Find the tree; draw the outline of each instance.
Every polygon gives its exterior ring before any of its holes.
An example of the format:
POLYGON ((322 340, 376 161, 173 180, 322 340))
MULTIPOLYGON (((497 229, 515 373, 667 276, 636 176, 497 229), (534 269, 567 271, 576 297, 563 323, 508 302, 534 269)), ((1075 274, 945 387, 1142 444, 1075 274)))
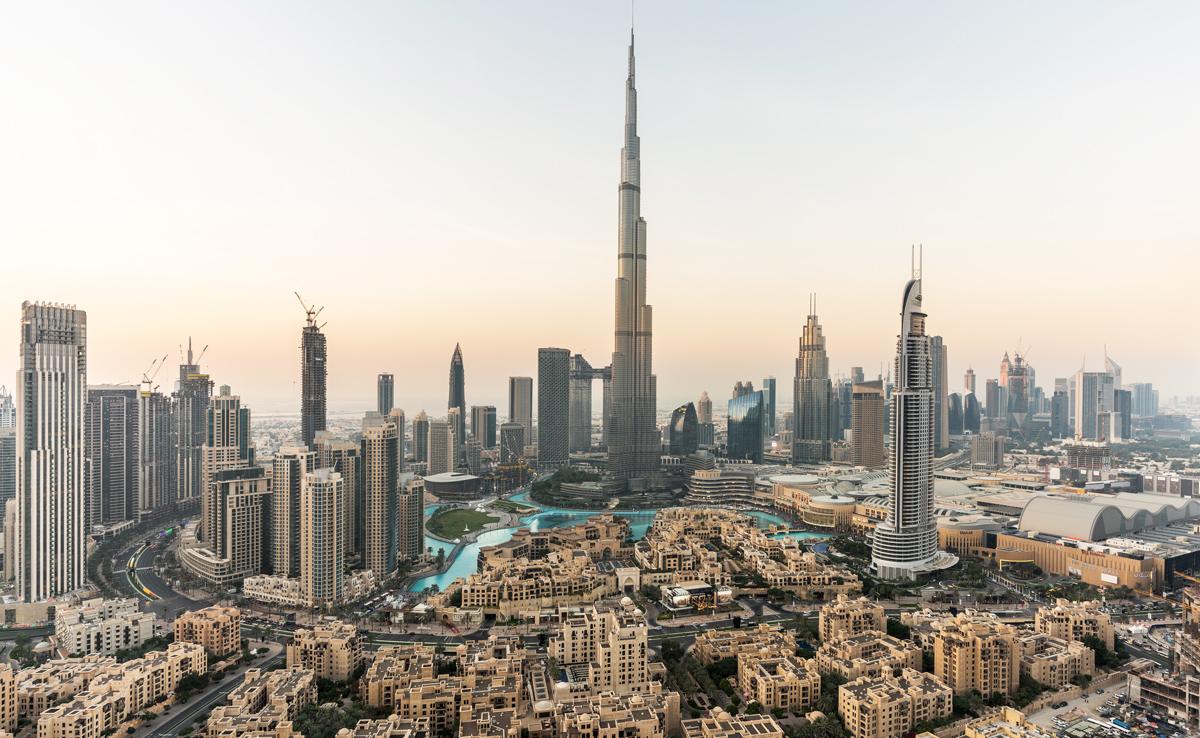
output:
POLYGON ((903 623, 895 619, 887 618, 886 631, 888 635, 904 640, 911 639, 911 628, 903 623))
POLYGON ((682 658, 684 650, 678 642, 672 639, 666 639, 661 642, 661 655, 664 663, 670 664, 679 662, 682 658))

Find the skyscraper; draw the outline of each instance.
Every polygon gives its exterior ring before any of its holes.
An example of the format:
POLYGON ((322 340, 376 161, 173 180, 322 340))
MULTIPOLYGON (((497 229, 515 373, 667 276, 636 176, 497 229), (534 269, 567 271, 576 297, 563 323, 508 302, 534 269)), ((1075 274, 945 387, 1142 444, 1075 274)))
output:
POLYGON ((133 385, 98 385, 89 387, 87 393, 85 435, 87 466, 87 474, 85 486, 86 527, 104 524, 110 525, 137 519, 138 489, 138 388, 133 385))
POLYGON ((929 340, 932 369, 932 386, 934 402, 934 431, 935 453, 949 447, 948 350, 941 336, 931 336, 929 340))
POLYGON ((86 579, 84 511, 85 431, 85 408, 87 385, 87 313, 69 306, 24 302, 22 306, 20 361, 16 393, 17 436, 16 441, 17 472, 15 564, 10 566, 16 574, 18 598, 26 602, 46 600, 82 587, 86 579))
POLYGON ((851 421, 851 446, 852 464, 870 469, 881 468, 886 462, 884 439, 884 389, 882 380, 867 382, 860 382, 853 385, 851 421))
POLYGON ((761 463, 763 454, 765 423, 763 417, 765 413, 765 399, 762 391, 743 393, 731 398, 728 403, 727 426, 727 458, 749 461, 755 463, 761 463))
POLYGON ((284 447, 274 455, 270 488, 271 494, 271 522, 270 561, 273 574, 291 577, 300 576, 302 539, 301 520, 303 513, 302 492, 306 475, 318 468, 318 455, 303 447, 284 447))
POLYGON ((964 395, 976 393, 976 376, 974 370, 969 367, 964 376, 964 395))
POLYGON ((695 405, 689 402, 673 411, 669 427, 669 454, 677 456, 683 456, 696 452, 698 445, 698 421, 695 405))
POLYGON ((569 379, 570 352, 566 349, 549 347, 538 349, 538 466, 547 469, 555 469, 567 464, 569 460, 569 379))
POLYGON ((964 412, 962 395, 958 393, 950 393, 948 400, 948 414, 949 434, 952 436, 959 436, 963 434, 964 430, 964 412))
POLYGON ((1087 440, 1096 440, 1108 437, 1109 431, 1107 424, 1102 425, 1100 416, 1110 413, 1113 394, 1113 375, 1106 372, 1086 372, 1081 369, 1075 376, 1075 436, 1087 440))
POLYGON ((315 440, 316 468, 332 469, 340 474, 343 480, 345 505, 344 522, 346 529, 344 537, 348 555, 361 555, 365 545, 365 492, 362 451, 359 443, 334 437, 327 432, 317 433, 315 440))
POLYGON ((174 502, 176 497, 175 485, 177 481, 175 466, 177 453, 173 443, 171 402, 169 398, 146 383, 140 391, 138 399, 138 470, 138 510, 141 516, 174 502))
POLYGON ((981 409, 977 396, 973 393, 969 393, 964 397, 963 404, 963 430, 967 433, 976 433, 980 432, 981 422, 981 409))
POLYGON ((1031 409, 1031 383, 1024 359, 1018 351, 1009 365, 1007 375, 1007 426, 1010 436, 1021 441, 1027 440, 1033 409, 1031 409))
POLYGON ((324 468, 305 473, 301 479, 298 509, 299 517, 295 547, 299 550, 299 575, 302 593, 309 605, 315 607, 331 605, 344 600, 345 544, 343 538, 346 528, 342 519, 345 509, 345 485, 340 473, 324 468))
POLYGON ((424 410, 420 410, 414 418, 413 427, 413 439, 414 457, 417 462, 428 462, 429 458, 429 454, 428 437, 430 420, 424 410))
POLYGON ((712 415, 712 403, 707 391, 703 391, 696 405, 698 426, 697 442, 700 447, 712 447, 715 442, 715 430, 712 415))
POLYGON ((1151 418, 1157 416, 1158 406, 1158 393, 1151 383, 1132 383, 1130 387, 1132 394, 1132 413, 1134 417, 1151 418))
POLYGON ((306 324, 302 330, 301 351, 301 386, 302 390, 301 407, 301 423, 302 441, 306 448, 313 449, 315 433, 326 429, 326 402, 327 360, 326 339, 316 321, 320 311, 306 308, 306 324))
POLYGON ((895 364, 896 386, 891 399, 891 445, 889 450, 888 473, 891 490, 891 504, 887 519, 879 523, 873 533, 872 566, 880 577, 886 579, 913 579, 919 573, 942 569, 957 563, 957 557, 938 550, 937 526, 934 517, 933 469, 935 428, 933 375, 934 369, 929 338, 925 330, 925 314, 922 309, 922 285, 919 266, 906 286, 902 300, 901 323, 895 364))
POLYGON ((1112 383, 1114 391, 1122 389, 1123 385, 1122 369, 1120 365, 1115 362, 1107 353, 1106 347, 1104 353, 1105 363, 1105 372, 1112 376, 1112 383))
MULTIPOLYGON (((658 468, 661 444, 656 418, 656 389, 652 366, 652 308, 646 301, 647 250, 646 223, 640 212, 640 141, 637 131, 637 95, 635 83, 634 39, 631 31, 626 86, 624 144, 621 155, 621 181, 619 188, 618 268, 615 289, 615 333, 612 366, 612 390, 608 445, 608 472, 619 481, 644 480, 652 476, 658 468)), ((539 429, 539 450, 544 445, 544 427, 539 429)))
POLYGON ((466 437, 466 425, 467 411, 465 399, 465 374, 462 354, 460 345, 456 343, 449 370, 449 385, 448 410, 457 410, 457 415, 451 418, 454 424, 455 442, 455 455, 451 465, 452 471, 463 458, 463 447, 466 437))
POLYGON ((457 423, 453 420, 431 420, 428 425, 428 446, 429 455, 427 467, 427 476, 455 471, 458 445, 454 430, 457 423))
POLYGON ((399 533, 396 523, 399 512, 398 488, 399 482, 396 436, 397 430, 394 424, 388 422, 363 430, 362 443, 365 515, 364 536, 364 565, 382 581, 395 570, 399 554, 399 533))
POLYGON ((529 377, 508 377, 508 421, 520 423, 525 427, 525 438, 527 443, 531 441, 533 426, 532 418, 533 408, 533 379, 529 377))
POLYGON ((776 421, 778 400, 777 389, 777 379, 773 376, 767 376, 762 381, 762 386, 764 393, 766 408, 766 432, 768 437, 776 435, 776 421))
POLYGON ((992 379, 988 379, 985 383, 985 410, 988 417, 993 419, 1005 417, 1007 410, 1006 404, 1001 409, 1000 392, 1000 386, 998 380, 992 379))
MULTIPOLYGON (((0 511, 3 511, 6 502, 14 499, 16 495, 17 443, 17 434, 15 428, 0 428, 0 511)), ((14 535, 14 531, 6 531, 6 535, 10 536, 14 535)))
POLYGON ((500 426, 500 464, 515 464, 524 459, 524 449, 526 445, 526 430, 524 424, 516 422, 506 422, 500 426))
POLYGON ((377 378, 377 412, 381 415, 386 417, 391 411, 394 405, 394 376, 390 373, 380 373, 377 378))
POLYGON ((221 510, 213 507, 216 491, 214 480, 219 471, 254 465, 254 453, 250 443, 251 433, 250 428, 251 420, 249 408, 242 408, 239 396, 232 394, 229 385, 222 385, 217 396, 211 397, 206 416, 206 440, 203 449, 204 468, 201 501, 201 519, 198 539, 211 543, 210 534, 215 516, 221 514, 221 510))
POLYGON ((832 384, 829 376, 825 340, 817 317, 815 296, 811 296, 808 317, 801 336, 795 367, 793 420, 795 427, 792 457, 794 463, 817 463, 830 459, 833 420, 831 416, 832 384))
POLYGON ((219 469, 211 476, 211 487, 206 493, 209 515, 205 524, 206 538, 204 547, 185 548, 180 552, 184 565, 195 574, 219 586, 226 587, 237 583, 246 577, 261 573, 270 556, 270 489, 265 469, 256 465, 219 469))
POLYGON ((406 453, 405 449, 406 433, 406 417, 403 409, 393 407, 386 417, 391 422, 396 425, 397 431, 397 465, 399 471, 404 471, 406 467, 405 463, 406 453))
POLYGON ((0 429, 9 428, 15 428, 16 424, 16 408, 14 399, 4 386, 0 385, 0 429))
POLYGON ((1050 429, 1051 437, 1056 439, 1065 438, 1070 435, 1070 428, 1069 419, 1070 415, 1069 402, 1069 395, 1067 391, 1062 389, 1056 389, 1051 399, 1051 416, 1050 429))
POLYGON ((490 450, 496 448, 497 441, 496 437, 497 421, 495 405, 471 406, 471 436, 480 443, 481 448, 490 450))
POLYGON ((191 340, 189 336, 186 359, 179 367, 179 377, 172 395, 172 436, 177 455, 175 468, 177 477, 176 490, 178 500, 193 500, 200 497, 204 488, 203 458, 203 448, 206 442, 207 412, 212 393, 213 383, 209 376, 200 371, 199 360, 204 354, 194 358, 191 340))
POLYGON ((592 423, 592 380, 593 368, 581 354, 575 354, 570 357, 569 418, 569 451, 574 452, 588 452, 591 447, 592 423))
POLYGON ((404 560, 415 560, 424 553, 424 480, 412 474, 400 474, 398 513, 399 511, 399 557, 404 560))

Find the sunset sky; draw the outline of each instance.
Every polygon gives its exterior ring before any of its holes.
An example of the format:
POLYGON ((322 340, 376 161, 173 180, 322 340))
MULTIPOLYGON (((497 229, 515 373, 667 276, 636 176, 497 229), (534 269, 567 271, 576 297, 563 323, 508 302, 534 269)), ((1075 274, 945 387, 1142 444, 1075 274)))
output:
MULTIPOLYGON (((598 366, 610 362, 623 92, 630 16, 627 2, 271 2, 8 4, 0 13, 0 327, 0 384, 11 385, 17 363, 19 308, 23 299, 72 303, 88 311, 90 382, 135 381, 153 358, 171 355, 160 381, 169 389, 180 345, 192 334, 216 382, 230 384, 257 412, 298 410, 299 337, 304 315, 292 292, 325 307, 331 411, 373 408, 375 374, 395 372, 397 406, 444 414, 449 361, 456 342, 463 344, 468 404, 495 404, 504 416, 507 375, 535 375, 538 346, 567 346, 598 366)), ((636 17, 643 189, 660 411, 708 392, 721 405, 735 381, 775 374, 788 407, 796 346, 811 292, 815 292, 835 374, 861 364, 872 375, 893 356, 910 243, 923 243, 928 327, 948 344, 952 391, 970 364, 983 380, 996 376, 1003 351, 1025 347, 1044 387, 1082 365, 1100 369, 1105 344, 1129 382, 1153 381, 1164 397, 1200 392, 1200 330, 1196 307, 1200 259, 1200 3, 921 3, 643 2, 636 17)))

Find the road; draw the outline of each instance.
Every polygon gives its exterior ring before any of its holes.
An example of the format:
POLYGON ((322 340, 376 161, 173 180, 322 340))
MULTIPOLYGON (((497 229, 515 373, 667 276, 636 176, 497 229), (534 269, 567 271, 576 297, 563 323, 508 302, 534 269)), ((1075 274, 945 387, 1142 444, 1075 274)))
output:
MULTIPOLYGON (((245 667, 229 672, 221 682, 199 695, 192 698, 185 704, 175 704, 167 720, 138 729, 138 735, 160 737, 165 738, 178 735, 185 728, 190 727, 196 719, 206 717, 213 708, 223 703, 228 695, 234 688, 242 683, 245 667)), ((266 670, 284 659, 282 652, 250 667, 266 670)))

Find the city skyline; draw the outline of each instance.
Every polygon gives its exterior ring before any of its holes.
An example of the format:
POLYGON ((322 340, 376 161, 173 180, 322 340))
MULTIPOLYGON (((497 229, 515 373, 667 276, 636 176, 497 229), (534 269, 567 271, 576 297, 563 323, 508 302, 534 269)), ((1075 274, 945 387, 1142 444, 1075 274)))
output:
MULTIPOLYGON (((983 379, 994 376, 1002 349, 1023 344, 1043 383, 1073 375, 1086 355, 1090 371, 1101 369, 1105 343, 1129 382, 1153 381, 1165 399, 1195 392, 1196 343, 1172 328, 1165 316, 1186 313, 1186 275, 1194 273, 1194 182, 1171 178, 1197 154, 1181 133, 1197 119, 1195 103, 1165 94, 1183 73, 1166 62, 1183 48, 1166 19, 1151 21, 1108 5, 1063 45, 1050 44, 1044 32, 1011 28, 1032 50, 1029 61, 1001 52, 1026 87, 1018 93, 987 61, 968 55, 964 68, 981 76, 973 87, 964 71, 936 73, 938 56, 967 41, 905 45, 900 70, 869 78, 886 55, 852 64, 824 43, 780 68, 771 67, 782 32, 764 28, 723 37, 728 10, 702 7, 677 29, 667 4, 639 12, 647 96, 639 124, 654 142, 645 155, 648 205, 654 212, 654 274, 646 301, 657 307, 659 413, 748 376, 790 376, 794 338, 803 323, 803 293, 819 292, 832 376, 888 364, 895 339, 889 280, 914 240, 929 246, 927 300, 951 351, 949 377, 974 367, 983 379), (1131 150, 1106 150, 1105 177, 1085 177, 1084 150, 1064 145, 1066 123, 1085 113, 1101 143, 1131 127, 1131 150), (1090 100, 1114 84, 1134 97, 1121 106, 1157 110, 1153 141, 1138 120, 1050 98, 1068 88, 1090 100), (977 114, 1017 102, 1024 94, 1068 118, 1004 117, 1041 135, 1009 137, 977 114), (848 137, 818 144, 822 133, 872 102, 896 118, 868 130, 864 153, 848 137), (1152 23, 1158 44, 1090 77, 1077 63, 1112 64, 1100 50, 1152 23), (722 300, 731 252, 754 264, 754 284, 736 300, 722 300), (709 109, 696 84, 729 82, 737 113, 709 109), (933 77, 910 85, 908 102, 881 87, 887 76, 922 70, 933 77), (964 129, 990 141, 969 169, 956 159, 964 129), (1003 160, 1039 156, 1050 182, 1035 182, 1003 160), (1114 270, 1112 255, 1122 249, 1163 269, 1114 270), (945 152, 918 134, 918 102, 928 110, 945 152), (918 152, 933 158, 915 169, 915 192, 892 188, 918 152), (825 157, 841 158, 864 178, 851 187, 825 157), (797 175, 740 176, 774 162, 797 175), (687 33, 721 42, 703 55, 689 45, 687 33), (1139 304, 1093 298, 1110 290, 1125 289, 1139 304), (851 206, 869 213, 870 228, 846 218, 851 206), (736 147, 716 134, 737 123, 736 147), (812 136, 779 135, 811 124, 812 136), (1047 78, 1029 86, 1036 61, 1047 78), (821 53, 840 74, 820 72, 821 53), (696 157, 701 139, 713 144, 706 157, 696 157), (862 260, 879 265, 870 271, 851 268, 862 260), (1168 150, 1171 170, 1155 168, 1168 150)), ((90 135, 64 117, 62 137, 53 140, 27 129, 35 115, 9 122, 24 148, 18 163, 30 181, 0 177, 0 192, 13 207, 4 240, 25 245, 11 257, 23 284, 10 309, 15 319, 21 299, 63 301, 89 312, 90 383, 135 383, 142 366, 194 336, 211 346, 204 367, 218 383, 231 383, 258 413, 298 413, 293 289, 327 307, 329 411, 369 410, 380 371, 396 374, 395 406, 438 414, 445 353, 459 340, 470 355, 469 402, 506 407, 507 376, 534 376, 538 346, 560 345, 587 356, 606 356, 611 338, 611 188, 620 100, 610 77, 629 20, 614 12, 512 8, 513 22, 482 36, 487 8, 465 20, 452 11, 411 9, 435 29, 462 22, 463 37, 440 37, 443 90, 425 90, 458 108, 437 107, 407 124, 419 129, 474 108, 462 95, 483 71, 450 58, 465 38, 557 62, 536 72, 502 59, 493 73, 511 75, 487 99, 519 91, 540 74, 572 82, 573 109, 514 106, 489 128, 450 131, 468 150, 505 141, 531 170, 512 188, 540 200, 549 212, 533 228, 488 202, 509 160, 497 149, 472 163, 453 154, 455 183, 478 179, 457 195, 459 220, 449 224, 447 206, 422 199, 386 216, 409 192, 351 156, 363 152, 315 137, 318 152, 288 164, 345 164, 360 206, 316 184, 249 206, 210 196, 196 212, 184 192, 244 168, 259 185, 273 179, 262 166, 287 151, 286 143, 268 145, 260 160, 247 145, 262 125, 252 116, 243 137, 228 117, 186 125, 204 147, 232 144, 225 157, 207 166, 155 158, 165 139, 130 140, 114 123, 145 108, 151 98, 131 88, 104 102, 85 96, 98 127, 90 135), (159 285, 142 278, 137 292, 114 296, 105 286, 125 248, 159 255, 129 268, 172 270, 186 250, 188 268, 159 285), (455 273, 462 288, 436 322, 413 320, 433 299, 447 300, 445 273, 455 273), (563 55, 553 24, 569 22, 582 49, 563 55), (118 163, 128 164, 114 189, 141 209, 100 196, 118 163), (281 238, 328 267, 312 271, 310 258, 277 259, 281 238), (72 257, 54 271, 34 266, 52 248, 72 257), (569 180, 546 189, 561 158, 573 163, 569 180), (510 290, 512 280, 537 280, 538 290, 510 290), (211 257, 211 268, 194 269, 196 250, 211 257), (327 216, 310 198, 330 196, 327 216), (179 229, 168 229, 163 218, 182 214, 179 229), (162 178, 163 192, 148 192, 151 177, 162 178), (222 261, 217 295, 209 289, 222 261), (360 268, 372 256, 381 268, 360 268)), ((279 115, 366 62, 337 34, 372 20, 370 11, 326 29, 304 27, 347 55, 315 91, 280 92, 262 101, 261 116, 279 115)), ((192 69, 181 53, 162 48, 164 68, 188 71, 174 94, 232 79, 229 65, 248 61, 240 50, 211 70, 192 69)), ((1016 26, 1017 19, 937 5, 927 34, 959 21, 970 39, 982 18, 1016 26)), ((43 73, 72 91, 80 82, 56 79, 89 43, 70 22, 48 45, 79 41, 43 73)), ((444 199, 451 182, 417 151, 393 141, 393 157, 415 157, 411 167, 444 199)), ((28 81, 1 77, 18 102, 42 117, 50 112, 28 81)), ((785 10, 828 32, 848 21, 832 10, 785 10)), ((196 112, 171 96, 149 126, 196 112)), ((1031 14, 1057 29, 1076 17, 1059 8, 1031 14)), ((102 57, 93 75, 124 73, 128 58, 102 57)), ((217 7, 207 22, 272 11, 217 7)), ((327 133, 356 131, 353 120, 320 118, 327 133)), ((235 97, 269 81, 253 67, 235 97)), ((288 39, 267 33, 265 44, 293 58, 288 39)), ((0 353, 0 376, 15 376, 16 355, 0 353)), ((15 38, 5 53, 42 57, 15 38)), ((424 84, 394 71, 398 85, 424 84)), ((168 23, 183 46, 192 37, 168 23)))

